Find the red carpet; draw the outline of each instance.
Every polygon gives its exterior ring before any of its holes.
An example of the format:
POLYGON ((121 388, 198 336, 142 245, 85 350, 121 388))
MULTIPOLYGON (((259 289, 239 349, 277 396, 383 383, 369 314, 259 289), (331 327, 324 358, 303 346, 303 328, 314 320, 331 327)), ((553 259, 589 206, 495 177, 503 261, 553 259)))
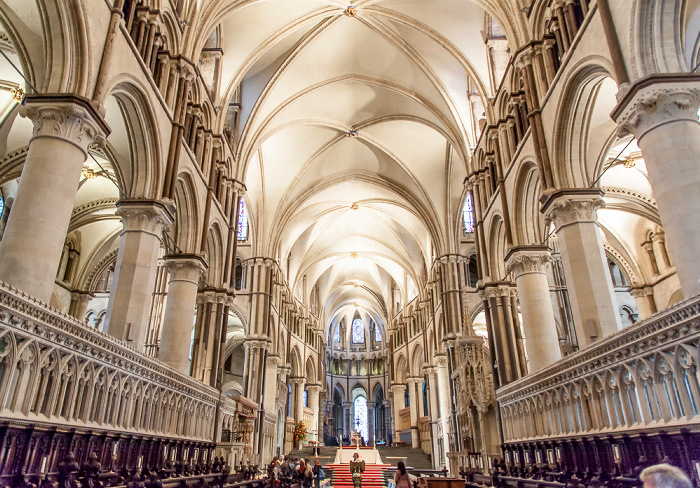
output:
MULTIPOLYGON (((365 472, 362 475, 362 488, 383 488, 385 484, 384 481, 384 472, 393 466, 386 464, 366 464, 365 472)), ((331 477, 333 488, 352 488, 353 484, 352 475, 349 469, 349 464, 330 464, 326 466, 332 473, 331 477)))

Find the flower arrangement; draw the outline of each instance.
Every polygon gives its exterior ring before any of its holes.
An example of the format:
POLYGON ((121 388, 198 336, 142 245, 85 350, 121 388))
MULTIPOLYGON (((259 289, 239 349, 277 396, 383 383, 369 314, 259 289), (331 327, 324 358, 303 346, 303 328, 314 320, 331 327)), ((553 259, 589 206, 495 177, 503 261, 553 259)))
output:
POLYGON ((299 422, 296 426, 294 430, 293 437, 294 435, 294 440, 298 442, 305 440, 307 435, 307 430, 305 426, 304 426, 302 422, 299 422))

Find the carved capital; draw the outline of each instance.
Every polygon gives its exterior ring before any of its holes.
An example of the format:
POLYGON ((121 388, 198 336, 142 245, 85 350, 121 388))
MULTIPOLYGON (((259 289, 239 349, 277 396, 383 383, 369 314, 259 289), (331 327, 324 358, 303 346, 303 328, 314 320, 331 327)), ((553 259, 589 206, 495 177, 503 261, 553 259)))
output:
POLYGON ((649 296, 653 296, 653 290, 648 287, 630 287, 628 291, 629 291, 630 295, 636 299, 639 298, 643 298, 649 296))
POLYGON ((62 140, 75 146, 83 152, 86 160, 88 156, 88 146, 95 144, 104 145, 106 136, 110 134, 110 129, 101 116, 88 100, 81 97, 57 95, 53 96, 41 95, 43 96, 27 96, 26 104, 20 108, 20 115, 32 120, 34 126, 32 139, 43 138, 52 138, 62 140))
POLYGON ((517 247, 512 249, 506 257, 506 264, 508 272, 513 272, 515 278, 528 273, 539 273, 544 274, 546 271, 546 264, 552 262, 552 257, 548 248, 543 248, 539 247, 517 247))
POLYGON ((700 106, 700 86, 696 80, 681 76, 670 76, 664 77, 655 76, 642 79, 626 92, 611 115, 618 124, 618 136, 623 137, 629 134, 634 135, 639 141, 650 131, 665 124, 682 120, 698 123, 697 111, 700 106))
POLYGON ((542 212, 550 218, 558 229, 570 224, 585 222, 597 222, 597 209, 605 207, 605 203, 602 197, 603 192, 597 189, 591 190, 586 189, 582 190, 568 189, 556 191, 547 196, 542 208, 542 212))
POLYGON ((173 221, 174 215, 174 205, 170 202, 163 202, 152 200, 120 200, 117 204, 117 208, 116 215, 121 217, 125 232, 144 232, 160 236, 163 230, 169 229, 173 221))
POLYGON ((440 354, 435 356, 435 363, 438 369, 439 368, 446 368, 448 365, 448 360, 447 355, 443 354, 440 354))
POLYGON ((527 48, 518 53, 514 63, 517 69, 523 69, 528 66, 532 65, 534 52, 532 48, 527 48))
POLYGON ((170 274, 170 281, 187 281, 198 285, 201 274, 208 268, 202 256, 192 254, 178 254, 165 256, 165 266, 168 270, 170 274))

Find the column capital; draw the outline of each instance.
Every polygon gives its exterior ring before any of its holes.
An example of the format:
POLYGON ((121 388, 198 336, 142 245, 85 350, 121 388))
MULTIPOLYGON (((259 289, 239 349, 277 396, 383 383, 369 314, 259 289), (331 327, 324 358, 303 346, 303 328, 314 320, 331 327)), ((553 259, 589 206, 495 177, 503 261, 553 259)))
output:
POLYGON ((542 207, 541 211, 549 218, 553 221, 557 230, 569 224, 584 222, 597 222, 597 209, 605 207, 605 203, 603 199, 603 191, 599 189, 575 189, 563 189, 545 193, 541 199, 542 207))
POLYGON ((697 111, 700 106, 700 85, 695 74, 662 74, 643 77, 629 87, 621 88, 618 94, 619 103, 610 115, 618 124, 618 136, 623 137, 629 134, 634 135, 639 141, 650 131, 662 125, 680 120, 692 121, 698 123, 697 111))
POLYGON ((263 351, 268 349, 269 345, 268 341, 264 339, 249 339, 244 342, 244 347, 249 350, 259 350, 263 351))
POLYGON ((268 366, 278 368, 281 361, 281 357, 279 355, 275 354, 268 354, 267 359, 267 364, 268 366))
POLYGON ((235 179, 232 179, 231 182, 233 186, 234 191, 237 193, 239 197, 243 196, 246 192, 246 188, 245 184, 235 179))
POLYGON ((116 203, 117 208, 116 215, 121 217, 123 226, 125 232, 139 231, 152 234, 160 238, 162 231, 170 228, 174 219, 174 203, 170 200, 135 200, 121 200, 116 203))
POLYGON ((644 286, 638 287, 629 287, 628 291, 632 297, 637 298, 641 298, 653 295, 653 291, 650 287, 644 286))
POLYGON ((86 98, 74 95, 55 94, 57 95, 26 95, 26 105, 20 107, 20 115, 32 120, 34 127, 32 139, 45 137, 63 140, 73 145, 83 152, 85 160, 88 156, 88 146, 95 144, 103 145, 111 130, 93 104, 86 98))
POLYGON ((170 277, 169 281, 186 281, 197 284, 201 275, 208 268, 202 255, 194 254, 172 254, 165 256, 165 266, 170 273, 170 277))
POLYGON ((424 378, 413 376, 407 378, 407 382, 411 384, 417 384, 422 383, 423 379, 424 378))
POLYGON ((343 408, 349 409, 352 406, 352 402, 343 402, 342 404, 343 408))
POLYGON ((305 378, 301 377, 290 377, 289 379, 288 377, 288 382, 295 385, 303 385, 305 382, 305 378))
POLYGON ((479 290, 478 294, 481 300, 486 300, 494 298, 509 297, 511 296, 511 286, 495 283, 488 283, 483 290, 479 290))
POLYGON ((307 383, 306 388, 309 393, 317 394, 320 393, 321 389, 322 389, 322 385, 316 384, 308 384, 307 383))
POLYGON ((540 273, 544 274, 546 271, 546 264, 552 262, 552 257, 549 248, 542 246, 518 246, 511 249, 508 253, 505 259, 508 272, 513 272, 516 279, 523 274, 532 273, 540 273))
POLYGON ((446 354, 439 354, 435 356, 435 361, 437 369, 438 368, 446 368, 448 365, 448 359, 446 354))
POLYGON ((406 388, 406 384, 402 384, 398 383, 400 384, 392 384, 390 388, 393 394, 403 394, 406 388))
POLYGON ((516 55, 514 63, 517 69, 522 69, 532 64, 532 59, 534 52, 531 46, 527 46, 519 51, 516 55))

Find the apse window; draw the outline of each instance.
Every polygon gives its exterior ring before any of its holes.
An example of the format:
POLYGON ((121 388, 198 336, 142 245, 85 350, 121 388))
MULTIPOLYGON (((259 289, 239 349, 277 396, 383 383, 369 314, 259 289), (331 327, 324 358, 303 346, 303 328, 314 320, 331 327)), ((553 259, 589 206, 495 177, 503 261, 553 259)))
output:
POLYGON ((247 209, 244 202, 243 198, 241 197, 239 207, 238 221, 237 236, 237 241, 246 241, 248 236, 248 228, 249 222, 247 209))
POLYGON ((374 327, 375 333, 375 342, 381 342, 382 338, 381 336, 381 332, 379 327, 375 325, 375 329, 374 327))
POLYGON ((362 320, 359 318, 354 318, 352 325, 352 342, 356 344, 365 343, 364 326, 362 320))
POLYGON ((337 326, 335 330, 335 332, 333 340, 336 343, 340 343, 340 326, 337 326))
POLYGON ((463 221, 464 229, 465 233, 474 233, 474 223, 473 208, 471 192, 467 194, 463 208, 463 221))
POLYGON ((368 414, 367 399, 363 396, 358 396, 354 402, 355 423, 356 431, 359 432, 363 439, 366 441, 368 440, 368 414))

